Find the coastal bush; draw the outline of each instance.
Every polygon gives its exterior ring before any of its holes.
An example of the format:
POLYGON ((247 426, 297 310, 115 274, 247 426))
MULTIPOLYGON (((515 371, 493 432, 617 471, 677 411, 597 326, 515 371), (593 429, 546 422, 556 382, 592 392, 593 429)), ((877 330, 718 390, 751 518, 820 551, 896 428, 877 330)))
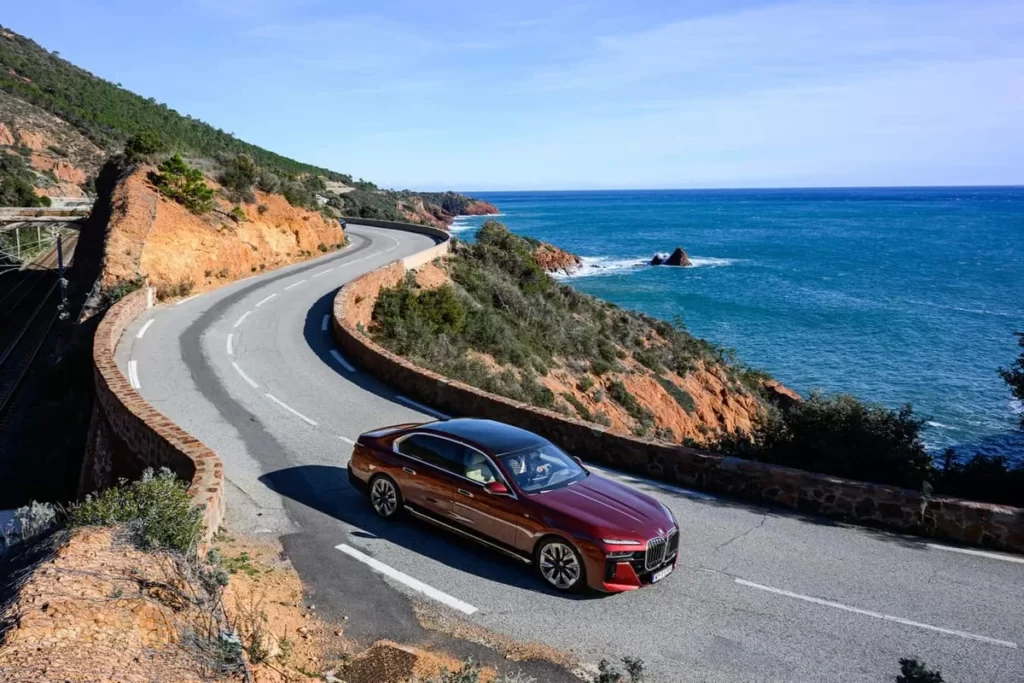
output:
POLYGON ((95 525, 108 526, 128 524, 139 544, 146 548, 163 548, 186 552, 193 550, 198 543, 202 529, 202 513, 200 508, 194 506, 187 492, 189 484, 177 478, 169 469, 163 468, 155 472, 148 468, 140 479, 130 482, 122 478, 118 484, 99 493, 88 495, 83 502, 72 505, 68 511, 67 522, 72 527, 95 525))
POLYGON ((214 203, 214 191, 206 185, 205 179, 200 169, 189 166, 180 155, 176 154, 159 165, 159 173, 153 175, 153 182, 161 193, 184 206, 195 214, 202 214, 212 210, 214 203))
POLYGON ((29 166, 22 157, 0 152, 0 206, 36 207, 42 204, 41 200, 35 193, 33 187, 34 175, 29 166))
POLYGON ((909 404, 896 412, 879 405, 864 403, 849 395, 825 395, 812 393, 810 397, 785 409, 774 408, 768 409, 751 434, 737 433, 719 435, 704 446, 734 456, 853 479, 917 489, 933 475, 933 464, 919 437, 923 421, 915 417, 909 404))
POLYGON ((965 459, 949 448, 936 463, 934 474, 930 477, 935 493, 973 500, 1024 507, 1024 463, 1015 463, 1005 456, 977 453, 965 459))
POLYGON ((671 395, 678 405, 688 413, 692 414, 696 409, 695 403, 691 395, 684 389, 662 376, 658 376, 656 379, 665 391, 671 395))
POLYGON ((938 671, 928 669, 924 664, 915 659, 905 658, 901 658, 899 661, 901 672, 896 678, 896 683, 943 683, 943 678, 938 671))
MULTIPOLYGON (((1004 381, 1010 388, 1017 401, 1021 403, 1020 419, 1022 427, 1024 427, 1024 351, 1023 349, 1019 356, 1009 368, 1000 368, 999 372, 1004 381)), ((1024 336, 1024 332, 1016 332, 1019 346, 1024 349, 1024 336)))

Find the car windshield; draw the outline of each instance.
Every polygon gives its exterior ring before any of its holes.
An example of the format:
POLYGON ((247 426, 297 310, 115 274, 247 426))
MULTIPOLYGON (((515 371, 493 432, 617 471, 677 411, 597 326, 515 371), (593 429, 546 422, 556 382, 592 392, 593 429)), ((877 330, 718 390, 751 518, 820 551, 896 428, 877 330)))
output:
POLYGON ((572 458, 557 447, 549 443, 543 443, 499 456, 502 464, 521 490, 528 493, 540 492, 572 484, 588 476, 587 471, 572 458))

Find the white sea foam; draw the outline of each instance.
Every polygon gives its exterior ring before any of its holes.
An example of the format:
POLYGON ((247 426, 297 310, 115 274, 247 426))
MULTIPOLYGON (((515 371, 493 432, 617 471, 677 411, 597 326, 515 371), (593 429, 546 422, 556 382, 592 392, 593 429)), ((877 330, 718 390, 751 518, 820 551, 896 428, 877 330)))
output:
POLYGON ((692 267, 719 267, 733 265, 737 259, 725 258, 691 256, 689 257, 692 267))
POLYGON ((926 424, 933 427, 940 429, 956 431, 958 430, 958 428, 936 421, 927 421, 926 424))
POLYGON ((466 231, 474 228, 475 226, 466 222, 470 217, 459 216, 454 218, 453 222, 449 227, 449 231, 452 233, 456 233, 466 231))
POLYGON ((571 278, 609 275, 637 268, 649 262, 647 258, 618 259, 607 256, 585 257, 581 257, 582 265, 569 276, 562 273, 554 273, 554 277, 565 278, 571 278))

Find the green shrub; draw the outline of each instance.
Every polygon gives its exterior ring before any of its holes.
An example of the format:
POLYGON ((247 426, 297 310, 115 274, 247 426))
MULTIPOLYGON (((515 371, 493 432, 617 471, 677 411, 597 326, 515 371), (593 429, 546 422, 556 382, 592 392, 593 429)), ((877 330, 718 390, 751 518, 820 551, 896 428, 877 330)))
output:
POLYGON ((688 413, 692 414, 696 408, 695 403, 689 392, 674 383, 663 376, 658 376, 656 379, 666 392, 672 396, 679 406, 683 408, 688 413))
POLYGON ((157 298, 161 300, 172 298, 189 296, 193 290, 195 283, 192 278, 184 278, 178 282, 159 286, 156 291, 157 298))
POLYGON ((625 386, 620 380, 614 380, 607 385, 609 397, 623 407, 626 411, 637 423, 634 428, 638 434, 646 434, 654 423, 653 415, 647 410, 625 386))
POLYGON ((199 541, 202 530, 202 509, 194 506, 187 492, 189 485, 175 476, 170 470, 163 468, 156 472, 151 469, 146 470, 141 479, 130 482, 123 479, 116 485, 97 494, 89 494, 83 502, 72 505, 68 511, 68 524, 73 527, 95 525, 108 526, 128 524, 139 544, 147 548, 163 548, 186 552, 194 550, 199 541))
POLYGON ((0 152, 0 206, 36 207, 42 205, 42 201, 35 193, 33 186, 35 176, 26 161, 21 157, 0 152))
POLYGON ((978 453, 966 458, 961 457, 949 448, 936 464, 930 479, 936 493, 974 500, 979 500, 1000 504, 1024 507, 1024 463, 1014 462, 1004 456, 978 453))
POLYGON ((217 179, 225 189, 229 198, 236 203, 251 203, 255 201, 253 189, 260 177, 261 171, 252 157, 244 153, 239 153, 224 161, 224 169, 217 179))
POLYGON ((130 280, 121 280, 108 287, 101 289, 100 293, 106 303, 111 305, 129 294, 145 285, 145 280, 140 276, 130 280))
POLYGON ((129 137, 124 146, 124 151, 125 159, 130 163, 137 163, 149 160, 151 157, 164 151, 165 146, 159 134, 153 130, 145 130, 129 137))
POLYGON ((568 392, 565 392, 560 395, 575 409, 577 414, 582 420, 589 421, 593 421, 594 417, 588 408, 573 394, 568 392))
POLYGON ((230 212, 232 219, 239 223, 247 221, 246 215, 244 211, 241 206, 237 205, 232 208, 230 212))
MULTIPOLYGON (((999 372, 1004 381, 1010 388, 1016 399, 1024 405, 1024 350, 1022 350, 1020 354, 1013 364, 1008 368, 1000 368, 999 372)), ((1024 349, 1024 332, 1016 332, 1019 346, 1024 349)), ((1021 425, 1024 426, 1024 409, 1020 414, 1021 425)))
POLYGON ((923 421, 915 417, 909 404, 896 412, 879 405, 864 403, 849 395, 825 396, 814 392, 807 400, 795 403, 785 410, 770 408, 750 435, 739 434, 721 435, 709 446, 723 452, 745 458, 854 479, 918 489, 932 475, 932 462, 918 436, 923 421))
POLYGON ((189 166, 179 155, 175 154, 159 166, 160 173, 154 175, 153 179, 155 184, 161 193, 186 207, 194 213, 201 214, 211 211, 214 205, 214 191, 206 185, 204 176, 200 170, 189 166))

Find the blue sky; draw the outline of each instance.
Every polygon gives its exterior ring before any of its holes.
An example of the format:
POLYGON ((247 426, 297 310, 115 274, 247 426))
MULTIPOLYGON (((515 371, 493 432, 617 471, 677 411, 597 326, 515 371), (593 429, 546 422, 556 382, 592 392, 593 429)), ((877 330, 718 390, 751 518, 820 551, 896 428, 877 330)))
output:
POLYGON ((969 184, 1024 184, 1024 3, 985 0, 742 2, 538 2, 375 2, 316 0, 177 0, 170 2, 50 0, 43 11, 33 3, 10 3, 0 21, 97 74, 278 152, 396 187, 465 190, 969 184))

